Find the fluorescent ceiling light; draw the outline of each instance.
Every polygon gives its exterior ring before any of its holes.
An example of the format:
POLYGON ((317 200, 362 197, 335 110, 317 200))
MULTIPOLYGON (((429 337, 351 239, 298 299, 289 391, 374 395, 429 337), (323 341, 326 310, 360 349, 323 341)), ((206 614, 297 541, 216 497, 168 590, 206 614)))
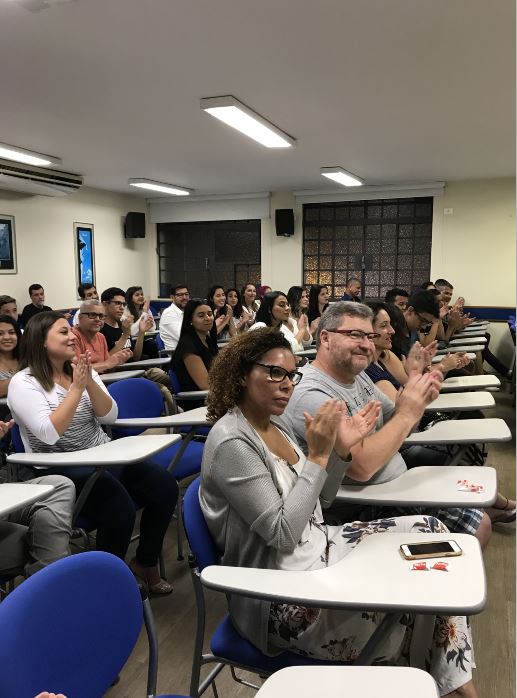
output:
POLYGON ((364 181, 355 175, 338 166, 333 167, 323 167, 320 171, 322 175, 344 186, 350 187, 351 186, 360 186, 364 184, 364 181))
POLYGON ((201 108, 208 113, 256 141, 269 148, 286 148, 291 147, 295 144, 295 140, 232 96, 222 96, 224 97, 204 98, 200 100, 201 108))
POLYGON ((25 164, 44 167, 49 166, 56 166, 61 165, 62 161, 58 158, 6 144, 0 143, 0 158, 11 160, 25 164))
POLYGON ((178 196, 189 195, 192 190, 174 185, 156 181, 142 178, 133 178, 128 180, 129 185, 140 188, 178 196))

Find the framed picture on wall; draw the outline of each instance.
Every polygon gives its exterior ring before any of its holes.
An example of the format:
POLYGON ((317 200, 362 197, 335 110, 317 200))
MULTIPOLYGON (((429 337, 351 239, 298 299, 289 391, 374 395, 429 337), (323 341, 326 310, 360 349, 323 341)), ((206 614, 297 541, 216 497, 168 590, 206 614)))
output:
POLYGON ((16 250, 15 231, 14 217, 0 214, 0 273, 4 273, 17 274, 16 250))
POLYGON ((94 226, 90 224, 74 223, 74 233, 76 264, 76 270, 77 284, 91 283, 95 285, 94 243, 94 226))

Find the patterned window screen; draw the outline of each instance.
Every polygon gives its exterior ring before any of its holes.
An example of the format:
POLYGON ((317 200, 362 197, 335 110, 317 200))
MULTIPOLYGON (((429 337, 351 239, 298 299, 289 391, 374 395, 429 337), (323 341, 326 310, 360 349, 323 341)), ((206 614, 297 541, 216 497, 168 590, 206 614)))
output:
POLYGON ((320 284, 328 285, 331 297, 336 300, 342 296, 347 278, 357 276, 362 282, 362 297, 368 300, 383 299, 387 290, 396 286, 411 291, 430 277, 433 197, 408 199, 388 199, 312 204, 303 205, 304 246, 303 250, 304 280, 305 285, 320 284))

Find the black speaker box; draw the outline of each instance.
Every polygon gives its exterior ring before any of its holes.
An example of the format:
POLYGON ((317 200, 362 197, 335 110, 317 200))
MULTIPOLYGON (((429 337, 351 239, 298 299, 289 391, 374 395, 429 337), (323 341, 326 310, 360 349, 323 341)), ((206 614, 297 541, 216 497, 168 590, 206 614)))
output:
POLYGON ((128 212, 125 219, 124 230, 125 238, 145 238, 145 213, 141 212, 128 212))
POLYGON ((288 237, 294 235, 294 213, 293 209, 275 209, 275 224, 277 236, 283 236, 288 237))

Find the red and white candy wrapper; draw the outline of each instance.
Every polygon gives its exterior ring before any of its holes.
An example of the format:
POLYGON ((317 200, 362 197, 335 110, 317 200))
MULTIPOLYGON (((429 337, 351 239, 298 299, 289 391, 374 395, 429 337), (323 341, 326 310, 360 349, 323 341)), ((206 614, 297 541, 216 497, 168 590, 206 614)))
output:
POLYGON ((448 571, 448 563, 446 562, 436 562, 432 565, 431 569, 439 571, 448 571))
POLYGON ((427 571, 429 570, 428 565, 426 561, 421 561, 417 562, 414 562, 411 567, 411 571, 427 571))
POLYGON ((477 493, 484 493, 485 489, 483 485, 479 485, 471 483, 467 480, 457 480, 457 487, 458 491, 463 491, 477 493))

